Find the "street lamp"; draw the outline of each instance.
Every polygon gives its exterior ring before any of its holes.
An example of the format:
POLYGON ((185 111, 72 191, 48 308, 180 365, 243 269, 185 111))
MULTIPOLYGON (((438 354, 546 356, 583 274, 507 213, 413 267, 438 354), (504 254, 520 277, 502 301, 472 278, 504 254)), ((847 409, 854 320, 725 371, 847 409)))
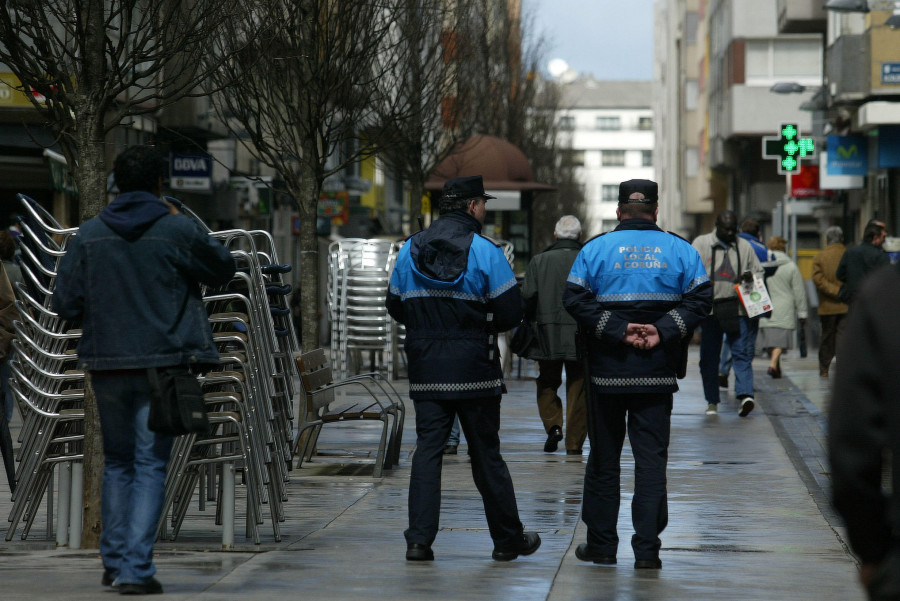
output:
POLYGON ((892 16, 887 19, 885 23, 888 26, 892 29, 897 29, 900 25, 900 2, 895 3, 895 7, 892 16))
POLYGON ((868 0, 830 0, 824 4, 824 9, 839 12, 848 12, 865 13, 869 12, 868 0))
POLYGON ((781 94, 800 93, 805 91, 809 88, 796 82, 777 82, 770 87, 770 92, 781 94))
MULTIPOLYGON (((823 6, 827 10, 844 13, 867 13, 871 11, 868 0, 830 0, 823 6)), ((886 10, 893 7, 893 14, 884 23, 892 29, 900 28, 900 1, 896 0, 882 0, 876 8, 880 8, 886 10)))

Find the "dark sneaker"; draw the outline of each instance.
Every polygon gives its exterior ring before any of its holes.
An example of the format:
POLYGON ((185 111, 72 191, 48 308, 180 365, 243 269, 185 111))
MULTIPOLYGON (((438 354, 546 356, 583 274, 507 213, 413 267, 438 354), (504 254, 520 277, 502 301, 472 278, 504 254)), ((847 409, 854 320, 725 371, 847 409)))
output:
POLYGON ((492 554, 493 559, 499 561, 510 561, 515 559, 520 555, 529 555, 535 552, 541 546, 541 540, 538 534, 533 532, 527 532, 522 534, 521 538, 514 546, 504 550, 495 548, 492 554))
POLYGON ((739 414, 740 417, 745 417, 752 411, 755 406, 755 402, 753 397, 748 396, 741 400, 741 404, 739 414))
POLYGON ((121 583, 118 588, 121 595, 140 595, 163 594, 163 588, 160 582, 154 578, 151 578, 150 580, 144 583, 121 583))
POLYGON ((727 389, 728 387, 728 375, 726 374, 720 374, 722 373, 718 374, 718 384, 720 388, 724 388, 727 389))
POLYGON ((562 431, 560 426, 553 426, 548 433, 548 436, 544 446, 544 452, 550 453, 557 451, 559 442, 563 439, 562 431))
POLYGON ((605 565, 613 565, 617 563, 616 555, 612 554, 606 554, 598 553, 590 549, 587 543, 577 545, 575 554, 578 559, 582 561, 605 565))
POLYGON ((443 451, 444 456, 445 455, 456 455, 458 452, 458 445, 446 445, 443 451))
POLYGON ((117 584, 115 584, 115 579, 112 575, 109 570, 104 570, 104 572, 101 581, 102 586, 119 588, 117 584))

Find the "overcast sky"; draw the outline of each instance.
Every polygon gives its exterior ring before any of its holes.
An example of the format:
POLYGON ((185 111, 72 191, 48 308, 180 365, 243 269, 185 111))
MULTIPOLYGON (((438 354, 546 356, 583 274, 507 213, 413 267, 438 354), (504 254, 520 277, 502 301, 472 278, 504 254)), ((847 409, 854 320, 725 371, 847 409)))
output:
POLYGON ((650 80, 653 75, 653 0, 523 0, 523 7, 526 13, 534 14, 536 29, 544 34, 548 41, 547 60, 542 68, 546 72, 549 59, 559 58, 565 60, 572 69, 581 74, 592 73, 596 79, 615 80, 650 80))

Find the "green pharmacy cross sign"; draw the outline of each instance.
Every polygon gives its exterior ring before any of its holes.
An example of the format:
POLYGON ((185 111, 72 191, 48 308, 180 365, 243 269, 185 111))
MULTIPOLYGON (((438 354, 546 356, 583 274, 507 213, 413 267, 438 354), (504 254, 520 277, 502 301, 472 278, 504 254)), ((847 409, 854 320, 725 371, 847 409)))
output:
POLYGON ((778 160, 778 173, 783 175, 800 172, 800 158, 815 158, 816 149, 813 139, 801 137, 797 124, 791 123, 782 123, 779 132, 780 136, 769 136, 763 137, 763 158, 778 160))

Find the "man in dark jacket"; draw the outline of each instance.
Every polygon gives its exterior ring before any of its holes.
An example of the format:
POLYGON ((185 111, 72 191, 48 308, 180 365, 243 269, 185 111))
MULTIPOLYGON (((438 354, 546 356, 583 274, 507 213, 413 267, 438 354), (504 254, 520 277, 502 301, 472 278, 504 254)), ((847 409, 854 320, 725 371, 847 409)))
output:
POLYGON ((900 386, 900 339, 895 334, 900 327, 900 315, 896 310, 896 300, 900 292, 900 266, 890 265, 877 269, 858 291, 847 319, 847 334, 841 341, 841 351, 830 408, 828 445, 831 468, 833 503, 845 522, 850 546, 862 563, 860 578, 872 601, 895 601, 900 599, 900 447, 900 404, 895 397, 900 386))
POLYGON ((133 146, 122 152, 114 163, 114 178, 120 193, 97 217, 84 222, 72 239, 60 264, 52 301, 54 309, 65 319, 81 319, 83 333, 78 346, 78 366, 89 371, 100 417, 105 462, 102 487, 102 522, 100 551, 104 566, 103 585, 118 587, 121 594, 162 594, 162 585, 154 578, 153 548, 165 490, 166 469, 174 438, 149 431, 147 424, 152 392, 147 368, 183 365, 200 367, 220 362, 201 297, 199 284, 224 285, 235 274, 234 262, 228 250, 177 209, 159 197, 167 162, 164 156, 150 146, 133 146))
POLYGON ((587 436, 584 399, 584 369, 577 356, 575 339, 577 328, 575 321, 563 307, 561 299, 567 276, 582 246, 579 242, 582 230, 580 221, 573 215, 564 215, 556 224, 554 231, 555 243, 530 261, 523 284, 523 293, 526 303, 526 317, 536 325, 538 346, 528 353, 528 358, 538 361, 539 374, 536 380, 538 409, 547 435, 544 452, 555 452, 563 435, 563 415, 562 402, 557 393, 562 381, 562 371, 565 366, 566 380, 566 417, 565 446, 568 454, 581 456, 583 442, 587 436))
POLYGON ((879 267, 890 263, 890 257, 881 249, 886 238, 886 233, 884 223, 872 220, 868 223, 864 231, 862 242, 847 249, 842 256, 835 276, 844 283, 839 292, 839 299, 848 304, 852 303, 854 298, 867 274, 879 267))
POLYGON ((635 463, 635 487, 632 503, 632 519, 635 531, 632 541, 636 569, 660 569, 660 534, 667 525, 666 463, 674 392, 678 390, 677 377, 683 376, 686 347, 694 329, 710 310, 712 298, 711 283, 698 253, 686 240, 657 228, 658 185, 650 180, 629 180, 619 185, 618 228, 587 242, 572 266, 562 301, 587 336, 592 392, 588 415, 591 448, 584 481, 583 519, 588 528, 587 542, 576 547, 578 559, 601 564, 615 564, 618 544, 617 525, 620 501, 620 457, 627 428, 635 463))
POLYGON ((538 533, 526 533, 520 521, 511 477, 499 450, 500 402, 504 387, 496 334, 514 327, 522 318, 522 300, 516 279, 501 249, 480 234, 487 200, 495 197, 485 194, 481 175, 451 179, 445 185, 439 206, 440 218, 426 230, 413 235, 401 249, 392 275, 386 305, 392 317, 406 326, 405 348, 409 363, 410 397, 415 402, 417 443, 412 459, 409 495, 409 527, 405 532, 408 561, 433 560, 432 544, 438 532, 441 488, 440 479, 444 446, 454 419, 458 415, 469 446, 473 476, 481 497, 494 546, 493 559, 505 562, 535 552, 541 543, 538 533))

